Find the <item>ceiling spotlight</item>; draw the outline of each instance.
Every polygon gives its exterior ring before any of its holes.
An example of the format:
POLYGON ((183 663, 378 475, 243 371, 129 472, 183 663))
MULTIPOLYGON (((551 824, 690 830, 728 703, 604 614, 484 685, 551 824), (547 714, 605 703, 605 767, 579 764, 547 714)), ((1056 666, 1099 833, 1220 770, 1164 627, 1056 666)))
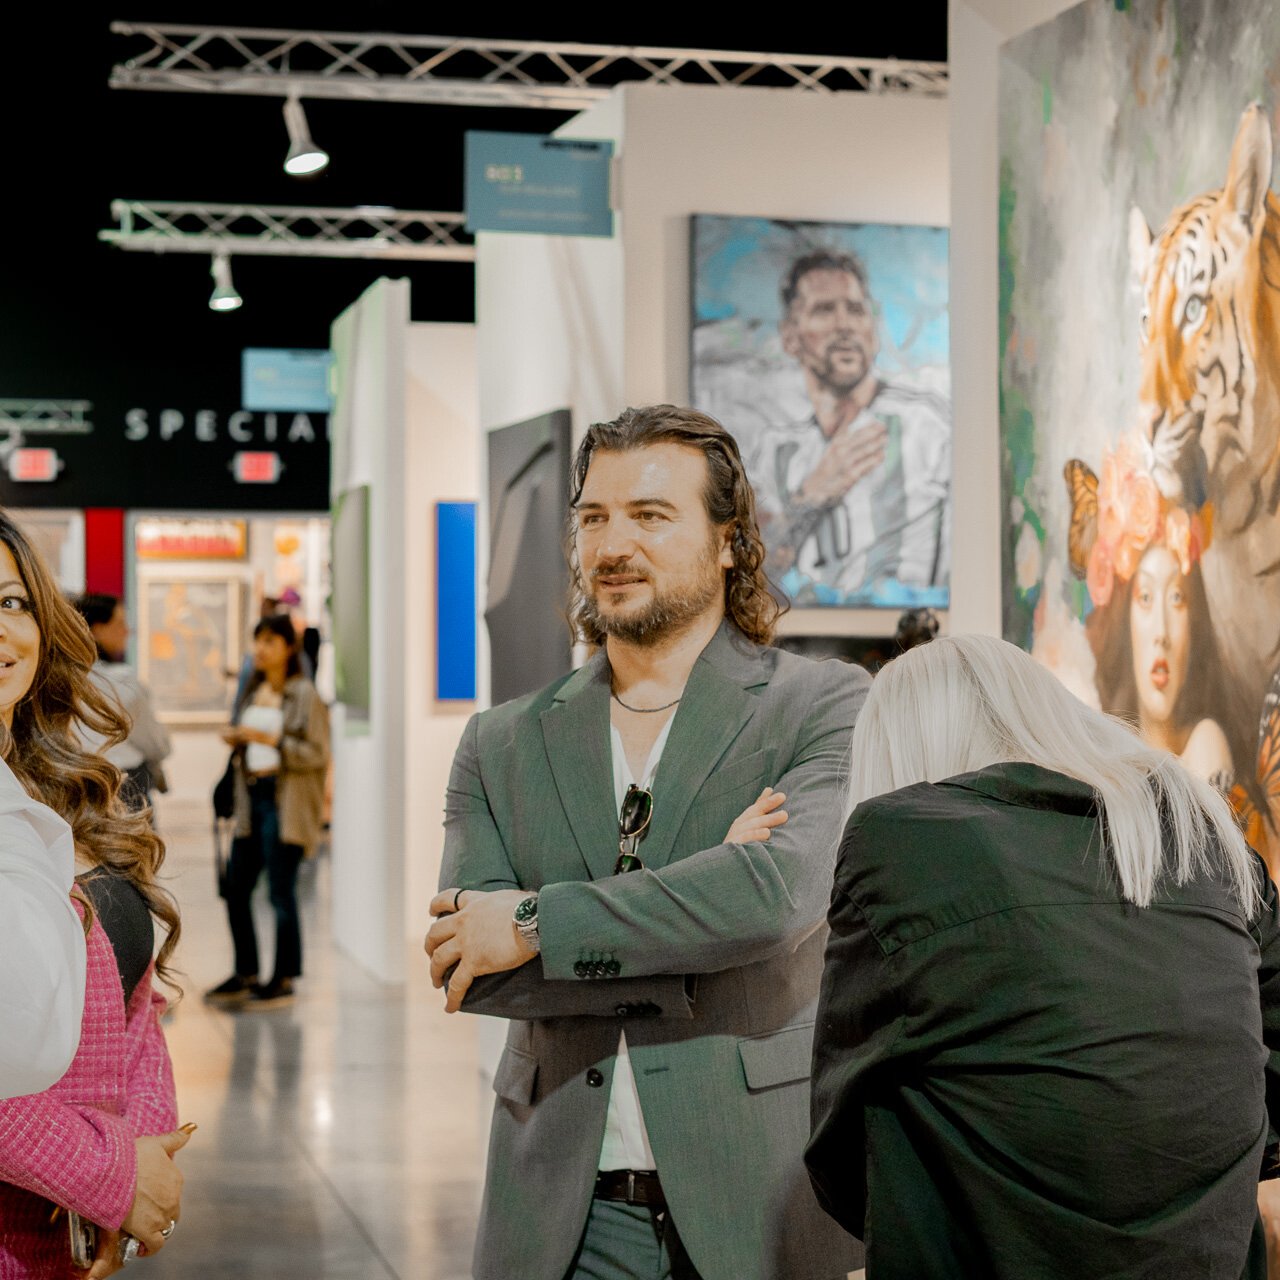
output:
POLYGON ((329 162, 329 155, 315 144, 310 135, 304 111, 300 99, 290 96, 284 102, 284 117, 290 141, 290 146, 284 165, 285 171, 291 175, 298 176, 314 174, 325 168, 329 162))
POLYGON ((211 310, 222 312, 232 311, 241 307, 242 299, 235 289, 231 276, 229 259, 226 254, 220 253, 213 256, 211 270, 215 286, 208 303, 211 310))

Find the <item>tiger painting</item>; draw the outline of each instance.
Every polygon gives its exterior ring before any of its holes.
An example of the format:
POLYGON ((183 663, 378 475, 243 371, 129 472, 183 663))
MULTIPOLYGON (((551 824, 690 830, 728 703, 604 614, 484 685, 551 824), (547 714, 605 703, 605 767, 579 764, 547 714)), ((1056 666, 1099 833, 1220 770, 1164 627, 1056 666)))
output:
POLYGON ((1266 113, 1256 103, 1243 112, 1234 140, 1223 188, 1197 196, 1175 209, 1154 239, 1140 210, 1131 210, 1129 233, 1131 263, 1142 290, 1142 355, 1139 420, 1153 477, 1165 499, 1202 514, 1213 541, 1203 558, 1203 584, 1224 667, 1221 684, 1227 703, 1219 712, 1237 763, 1237 777, 1246 772, 1257 751, 1259 715, 1271 677, 1280 667, 1280 200, 1271 192, 1272 134, 1266 113))

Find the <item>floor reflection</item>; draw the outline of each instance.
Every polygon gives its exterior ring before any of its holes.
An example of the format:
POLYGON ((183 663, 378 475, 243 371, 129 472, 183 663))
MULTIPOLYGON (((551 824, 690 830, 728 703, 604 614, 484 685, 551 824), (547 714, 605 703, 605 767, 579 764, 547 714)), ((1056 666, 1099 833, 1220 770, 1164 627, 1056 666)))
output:
MULTIPOLYGON (((476 1065, 475 1027, 468 1019, 444 1017, 421 964, 406 989, 384 987, 334 951, 329 942, 328 862, 307 864, 300 879, 307 970, 295 1005, 270 1011, 232 1013, 203 1005, 199 995, 230 972, 230 947, 221 903, 215 893, 207 810, 203 803, 179 797, 163 806, 160 818, 170 849, 166 872, 183 909, 184 935, 178 959, 187 995, 166 1021, 177 1076, 181 1119, 201 1126, 180 1158, 186 1180, 183 1217, 170 1245, 146 1265, 149 1279, 184 1278, 330 1277, 357 1280, 463 1280, 467 1277, 482 1173, 481 1116, 485 1105, 476 1065)), ((256 903, 264 942, 273 937, 264 899, 256 903)))

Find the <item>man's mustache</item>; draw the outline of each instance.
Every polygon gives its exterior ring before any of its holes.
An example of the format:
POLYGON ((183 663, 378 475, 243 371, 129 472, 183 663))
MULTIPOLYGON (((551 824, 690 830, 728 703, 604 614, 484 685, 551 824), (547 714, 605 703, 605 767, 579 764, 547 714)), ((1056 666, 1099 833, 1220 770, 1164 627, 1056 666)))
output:
POLYGON ((648 575, 634 566, 631 561, 623 561, 606 564, 598 564, 590 571, 590 580, 595 581, 604 576, 625 575, 637 577, 647 581, 648 575))

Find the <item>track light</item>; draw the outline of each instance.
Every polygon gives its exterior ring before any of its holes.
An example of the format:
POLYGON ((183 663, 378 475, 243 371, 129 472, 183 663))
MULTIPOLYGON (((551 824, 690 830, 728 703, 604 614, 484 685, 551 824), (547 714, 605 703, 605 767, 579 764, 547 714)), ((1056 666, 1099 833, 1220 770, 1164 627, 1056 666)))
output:
POLYGON ((229 259, 225 253, 215 254, 212 260, 211 271, 215 286, 208 303, 211 310, 222 312, 232 311, 241 307, 242 299, 235 289, 231 276, 229 259))
POLYGON ((290 146, 284 165, 285 171, 291 175, 298 176, 314 174, 325 168, 329 162, 329 155, 315 144, 310 135, 304 111, 300 99, 290 96, 284 102, 284 117, 290 141, 290 146))

